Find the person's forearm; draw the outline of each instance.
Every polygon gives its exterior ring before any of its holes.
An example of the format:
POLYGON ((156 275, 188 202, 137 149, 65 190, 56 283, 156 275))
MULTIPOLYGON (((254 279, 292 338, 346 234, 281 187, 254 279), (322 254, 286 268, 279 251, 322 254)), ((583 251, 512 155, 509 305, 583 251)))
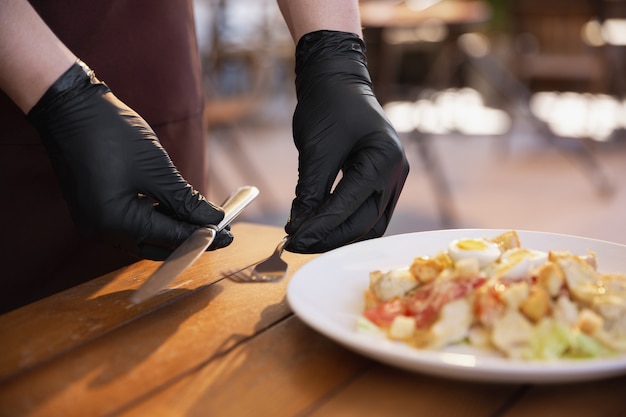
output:
POLYGON ((292 36, 296 43, 304 34, 319 30, 334 30, 355 33, 362 36, 358 4, 358 0, 277 0, 278 4, 292 36))
POLYGON ((0 87, 15 103, 26 114, 45 92, 77 59, 61 42, 47 26, 26 0, 1 0, 0 5, 0 87))

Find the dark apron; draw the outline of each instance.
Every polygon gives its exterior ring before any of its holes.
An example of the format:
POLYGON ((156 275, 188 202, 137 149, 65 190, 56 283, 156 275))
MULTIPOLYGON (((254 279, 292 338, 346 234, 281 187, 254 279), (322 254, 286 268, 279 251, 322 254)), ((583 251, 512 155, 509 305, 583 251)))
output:
MULTIPOLYGON (((55 33, 76 55, 90 66, 118 97, 144 117, 156 132, 161 142, 182 174, 196 188, 206 194, 207 180, 205 139, 202 124, 203 100, 191 0, 62 0, 57 1, 33 0, 32 4, 55 33)), ((0 190, 3 196, 0 206, 0 312, 4 312, 127 265, 138 260, 105 245, 83 239, 77 235, 49 161, 35 130, 26 122, 24 114, 0 91, 0 190)))

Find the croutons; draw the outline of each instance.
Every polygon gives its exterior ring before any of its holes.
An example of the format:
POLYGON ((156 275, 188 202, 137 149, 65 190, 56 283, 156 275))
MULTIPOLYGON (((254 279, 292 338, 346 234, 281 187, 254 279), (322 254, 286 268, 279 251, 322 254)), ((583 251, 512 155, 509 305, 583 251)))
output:
POLYGON ((364 300, 365 308, 367 309, 375 307, 380 301, 371 288, 369 288, 364 291, 364 300))
POLYGON ((563 273, 556 263, 552 262, 547 262, 536 270, 538 284, 546 290, 551 297, 556 297, 559 293, 564 284, 565 279, 563 273))
POLYGON ((551 250, 550 252, 549 250, 548 260, 552 262, 558 262, 560 259, 569 258, 573 256, 569 251, 563 250, 551 250))
POLYGON ((434 257, 428 257, 428 256, 416 258, 414 260, 410 267, 411 273, 422 283, 427 283, 432 281, 444 270, 452 265, 452 261, 446 253, 440 253, 434 257))
POLYGON ((588 304, 593 302, 598 293, 598 278, 594 269, 587 261, 580 257, 576 256, 570 256, 566 257, 559 257, 557 261, 559 266, 563 272, 566 285, 570 292, 572 299, 588 304))
POLYGON ((516 231, 508 231, 493 238, 488 239, 491 241, 498 244, 503 251, 508 250, 513 248, 517 248, 521 247, 520 239, 516 231))
POLYGON ((602 317, 598 314, 588 309, 583 309, 580 313, 577 324, 577 327, 583 332, 587 334, 592 335, 598 330, 602 328, 604 321, 602 317))
POLYGON ((542 287, 535 286, 531 287, 529 297, 520 304, 519 309, 526 317, 535 322, 548 314, 551 308, 549 295, 542 287))
POLYGON ((587 255, 582 257, 593 269, 593 270, 597 270, 598 265, 596 253, 592 251, 587 251, 587 255))
POLYGON ((530 287, 527 282, 523 281, 522 282, 518 282, 511 285, 503 291, 501 293, 501 297, 504 302, 509 308, 518 309, 522 303, 526 301, 530 294, 530 287))

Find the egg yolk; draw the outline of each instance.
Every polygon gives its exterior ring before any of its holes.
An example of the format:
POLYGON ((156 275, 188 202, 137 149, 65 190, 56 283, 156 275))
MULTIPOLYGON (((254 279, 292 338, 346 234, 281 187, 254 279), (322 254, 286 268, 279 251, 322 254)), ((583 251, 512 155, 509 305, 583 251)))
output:
POLYGON ((484 241, 475 239, 465 239, 458 241, 456 245, 459 249, 464 250, 483 250, 487 249, 487 245, 484 241))

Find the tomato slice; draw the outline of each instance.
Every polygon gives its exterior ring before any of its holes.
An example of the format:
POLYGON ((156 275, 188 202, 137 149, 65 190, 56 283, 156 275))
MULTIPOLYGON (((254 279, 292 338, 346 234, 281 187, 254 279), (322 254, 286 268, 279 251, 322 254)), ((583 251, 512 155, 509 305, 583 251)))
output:
POLYGON ((400 299, 394 299, 389 301, 383 302, 374 307, 365 310, 364 315, 365 317, 377 325, 382 326, 389 326, 392 322, 394 318, 400 315, 406 315, 407 311, 405 300, 400 299))
POLYGON ((468 278, 458 278, 439 281, 435 281, 433 286, 416 291, 407 304, 408 315, 416 318, 416 328, 427 328, 435 322, 441 309, 445 305, 450 302, 463 297, 486 282, 486 278, 482 277, 470 277, 468 278))
POLYGON ((416 328, 421 329, 427 328, 435 322, 441 309, 444 305, 465 295, 486 282, 486 278, 480 277, 460 278, 438 281, 418 287, 411 296, 400 299, 395 299, 380 303, 374 307, 365 310, 363 314, 368 319, 377 325, 385 327, 391 325, 395 317, 403 315, 412 317, 416 319, 416 328))

